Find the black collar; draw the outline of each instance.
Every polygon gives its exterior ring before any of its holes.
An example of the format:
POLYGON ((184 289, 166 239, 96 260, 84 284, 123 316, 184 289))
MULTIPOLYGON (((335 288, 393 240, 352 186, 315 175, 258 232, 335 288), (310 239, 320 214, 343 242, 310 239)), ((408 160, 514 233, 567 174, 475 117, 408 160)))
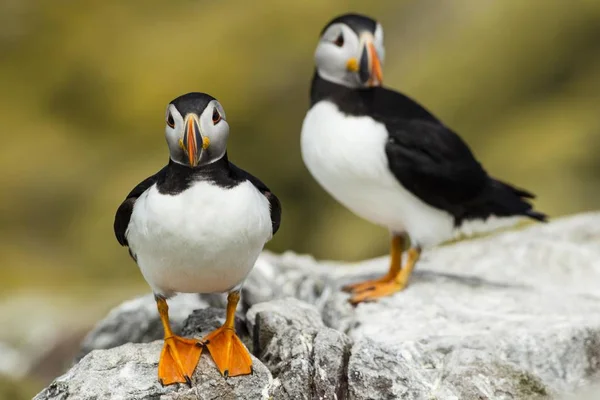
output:
POLYGON ((212 163, 196 167, 192 167, 180 164, 170 160, 163 173, 159 175, 156 182, 159 193, 175 195, 180 193, 188 188, 196 181, 209 181, 223 188, 230 188, 236 186, 241 182, 231 173, 231 167, 226 154, 222 158, 212 163))
POLYGON ((315 69, 311 89, 311 107, 321 101, 328 100, 335 104, 342 113, 353 116, 369 116, 380 122, 402 119, 420 119, 440 123, 437 119, 426 109, 410 98, 398 92, 379 86, 368 88, 351 88, 323 79, 315 69))

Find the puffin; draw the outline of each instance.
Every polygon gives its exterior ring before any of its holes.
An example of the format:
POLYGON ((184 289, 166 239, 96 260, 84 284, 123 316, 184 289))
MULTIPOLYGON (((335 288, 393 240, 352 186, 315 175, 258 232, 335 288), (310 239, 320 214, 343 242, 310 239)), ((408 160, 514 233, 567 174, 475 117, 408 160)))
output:
POLYGON ((261 180, 230 162, 227 155, 227 142, 230 130, 223 106, 209 94, 193 92, 177 97, 167 105, 165 134, 170 156, 166 166, 134 187, 118 208, 114 222, 114 231, 119 244, 126 247, 153 292, 164 331, 164 343, 158 364, 158 377, 161 384, 186 383, 191 386, 191 379, 204 347, 208 350, 221 374, 226 377, 252 373, 252 361, 248 351, 235 333, 234 318, 243 283, 265 245, 279 229, 281 218, 281 206, 278 199, 261 180), (200 340, 176 336, 170 328, 167 299, 178 293, 227 293, 226 319, 223 325, 200 340))
POLYGON ((356 304, 391 295, 406 288, 411 274, 424 248, 435 246, 453 239, 511 226, 523 218, 546 222, 546 215, 533 209, 531 202, 534 194, 490 176, 463 140, 450 128, 419 103, 403 94, 383 86, 383 64, 385 56, 383 27, 376 20, 364 15, 350 13, 333 18, 322 30, 314 57, 316 66, 310 91, 310 107, 303 121, 301 132, 301 150, 303 162, 312 176, 332 197, 359 217, 389 230, 391 238, 389 270, 383 277, 346 286, 342 289, 351 293, 350 302, 356 304))

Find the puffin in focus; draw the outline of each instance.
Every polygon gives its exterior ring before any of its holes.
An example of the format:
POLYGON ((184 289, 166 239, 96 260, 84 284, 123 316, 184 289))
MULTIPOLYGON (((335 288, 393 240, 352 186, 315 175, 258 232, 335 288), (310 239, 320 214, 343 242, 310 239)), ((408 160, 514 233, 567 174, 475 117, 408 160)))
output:
POLYGON ((199 360, 203 347, 207 348, 221 373, 224 377, 248 374, 252 371, 252 358, 234 331, 234 317, 242 286, 264 246, 279 229, 281 210, 279 200, 260 180, 228 161, 226 146, 229 133, 229 126, 222 106, 214 97, 203 93, 190 93, 180 96, 167 105, 165 134, 170 154, 169 163, 158 172, 139 183, 127 196, 116 212, 114 230, 118 243, 129 248, 129 252, 153 291, 164 330, 164 343, 158 366, 158 376, 161 384, 186 383, 191 386, 191 377, 199 360), (229 292, 225 323, 200 341, 174 335, 169 324, 167 299, 177 293, 208 293, 229 292))
POLYGON ((316 66, 310 93, 310 107, 303 122, 301 137, 302 158, 311 175, 336 200, 362 218, 388 229, 391 234, 391 259, 388 273, 381 278, 346 286, 344 290, 351 292, 350 302, 354 304, 387 296, 404 289, 424 247, 434 246, 462 235, 479 233, 514 224, 522 217, 544 222, 547 215, 533 210, 530 200, 535 195, 489 176, 463 140, 454 132, 422 106, 407 96, 382 86, 382 66, 385 55, 382 26, 371 18, 356 14, 345 14, 330 21, 323 29, 315 53, 316 66), (403 265, 402 254, 408 240, 410 244, 403 265))

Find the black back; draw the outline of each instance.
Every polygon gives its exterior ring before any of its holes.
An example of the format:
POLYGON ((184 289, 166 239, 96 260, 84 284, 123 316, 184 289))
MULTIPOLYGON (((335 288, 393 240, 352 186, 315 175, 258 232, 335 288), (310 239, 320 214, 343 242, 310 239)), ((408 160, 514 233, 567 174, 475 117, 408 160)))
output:
POLYGON ((229 189, 234 187, 245 181, 249 181, 269 200, 273 234, 279 229, 281 218, 281 206, 279 200, 262 181, 228 161, 226 153, 222 158, 213 163, 193 168, 176 163, 170 160, 167 166, 154 175, 147 178, 136 186, 127 196, 116 212, 114 224, 115 237, 122 246, 128 246, 126 232, 131 216, 135 202, 140 195, 155 184, 160 194, 176 195, 188 189, 194 182, 199 180, 210 181, 222 188, 229 189))
POLYGON ((323 100, 328 100, 334 103, 342 113, 353 116, 368 116, 385 125, 389 137, 385 147, 385 151, 390 171, 405 188, 429 205, 446 211, 453 215, 457 226, 467 219, 485 219, 491 215, 502 216, 525 215, 538 220, 544 220, 547 216, 532 210, 531 204, 524 199, 535 197, 528 192, 490 178, 464 141, 422 106, 403 94, 381 87, 354 89, 324 80, 315 72, 311 89, 311 106, 323 100))

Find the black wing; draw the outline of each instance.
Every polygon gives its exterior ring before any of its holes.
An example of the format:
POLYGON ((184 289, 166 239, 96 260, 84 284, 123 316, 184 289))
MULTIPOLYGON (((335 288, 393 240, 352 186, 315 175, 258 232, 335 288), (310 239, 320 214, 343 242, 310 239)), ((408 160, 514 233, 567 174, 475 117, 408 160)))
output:
POLYGON ((534 198, 532 194, 499 181, 489 176, 463 140, 455 133, 439 122, 419 119, 391 119, 383 120, 390 136, 385 148, 389 166, 392 173, 405 188, 430 205, 448 212, 453 215, 456 225, 460 225, 465 218, 486 218, 491 215, 503 216, 524 215, 543 222, 546 216, 533 210, 531 204, 525 199, 534 198))
POLYGON ((268 199, 270 206, 270 212, 272 224, 272 229, 273 235, 277 232, 280 226, 282 210, 279 199, 269 189, 263 182, 246 171, 236 166, 232 163, 229 163, 232 174, 238 179, 243 180, 248 180, 268 199))
POLYGON ((131 216, 134 204, 138 197, 155 183, 160 177, 166 173, 167 166, 156 174, 147 178, 141 182, 128 194, 126 198, 119 207, 115 215, 114 228, 115 235, 119 243, 123 246, 129 246, 125 235, 131 216))
POLYGON ((467 145, 455 133, 438 123, 420 120, 400 120, 386 122, 389 138, 386 149, 390 170, 405 188, 434 207, 448 209, 457 204, 462 204, 476 197, 487 185, 489 177, 478 161, 474 157, 467 145))

